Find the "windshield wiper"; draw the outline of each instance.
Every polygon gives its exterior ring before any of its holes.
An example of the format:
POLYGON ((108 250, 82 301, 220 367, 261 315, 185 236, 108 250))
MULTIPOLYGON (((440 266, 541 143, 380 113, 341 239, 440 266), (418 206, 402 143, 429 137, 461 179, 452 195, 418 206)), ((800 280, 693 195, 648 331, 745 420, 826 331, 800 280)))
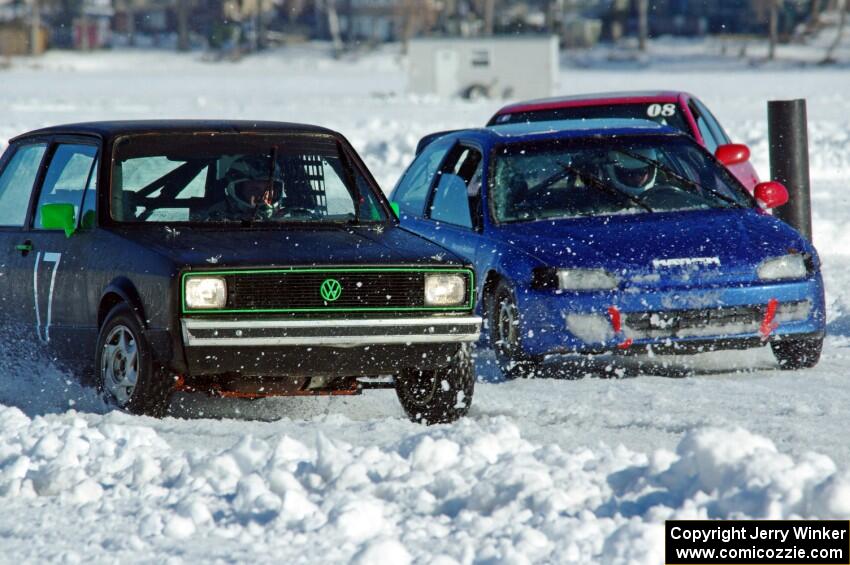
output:
POLYGON ((650 213, 655 212, 652 208, 637 197, 606 183, 597 177, 568 164, 557 162, 558 165, 565 171, 576 175, 584 182, 592 187, 603 191, 611 195, 623 197, 639 207, 650 213))
POLYGON ((692 188, 689 192, 696 193, 696 189, 708 192, 720 199, 736 207, 745 207, 733 198, 728 196, 717 190, 703 185, 699 183, 681 175, 669 167, 658 161, 644 156, 626 149, 619 148, 614 150, 616 151, 660 169, 670 176, 684 183, 692 188))

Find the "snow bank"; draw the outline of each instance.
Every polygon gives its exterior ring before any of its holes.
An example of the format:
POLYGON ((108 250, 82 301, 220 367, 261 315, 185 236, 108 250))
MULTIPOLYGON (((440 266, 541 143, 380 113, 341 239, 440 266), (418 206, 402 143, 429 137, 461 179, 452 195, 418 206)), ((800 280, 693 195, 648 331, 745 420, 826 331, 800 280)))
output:
POLYGON ((743 430, 702 429, 685 434, 675 451, 658 450, 648 454, 602 445, 568 451, 525 441, 516 425, 503 417, 434 428, 416 428, 388 446, 356 446, 315 431, 299 438, 284 435, 271 442, 244 435, 227 448, 209 450, 200 445, 179 451, 139 420, 117 414, 90 421, 76 414, 31 419, 15 408, 0 408, 0 495, 4 509, 0 529, 40 516, 42 534, 55 542, 32 546, 19 539, 13 550, 25 561, 54 559, 73 549, 80 534, 88 540, 91 558, 149 555, 180 544, 183 559, 213 559, 235 542, 243 546, 239 558, 299 562, 409 563, 414 560, 447 563, 495 562, 656 563, 663 559, 662 520, 669 518, 730 518, 845 517, 850 510, 850 476, 838 472, 828 457, 809 453, 796 460, 778 451, 770 440, 743 430), (110 522, 108 526, 87 523, 92 514, 110 522))

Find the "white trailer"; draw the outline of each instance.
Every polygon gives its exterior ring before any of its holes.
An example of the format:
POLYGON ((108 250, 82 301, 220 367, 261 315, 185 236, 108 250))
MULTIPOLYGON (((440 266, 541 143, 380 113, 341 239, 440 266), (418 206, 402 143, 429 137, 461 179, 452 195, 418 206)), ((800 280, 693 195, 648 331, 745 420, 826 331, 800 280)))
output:
POLYGON ((551 96, 556 82, 559 64, 559 48, 557 36, 519 37, 459 38, 424 38, 412 40, 409 47, 408 89, 411 93, 424 94, 436 94, 443 97, 461 96, 465 97, 518 98, 523 99, 551 96))

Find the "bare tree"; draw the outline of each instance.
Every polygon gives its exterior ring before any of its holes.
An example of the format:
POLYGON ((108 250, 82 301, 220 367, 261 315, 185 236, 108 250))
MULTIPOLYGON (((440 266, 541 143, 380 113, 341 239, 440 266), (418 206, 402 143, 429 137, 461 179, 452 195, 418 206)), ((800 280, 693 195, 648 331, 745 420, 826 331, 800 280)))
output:
POLYGON ((41 26, 40 9, 40 0, 31 0, 32 4, 31 11, 31 17, 30 21, 31 25, 30 34, 30 51, 31 55, 37 55, 40 51, 40 39, 41 35, 40 30, 41 26))
POLYGON ((402 54, 408 54, 409 42, 413 35, 415 27, 417 14, 416 1, 414 0, 404 0, 401 9, 403 10, 402 15, 402 54))
POLYGON ((834 53, 838 46, 840 45, 846 25, 847 17, 847 4, 846 0, 836 0, 835 7, 839 12, 839 20, 838 27, 835 39, 828 48, 823 61, 825 63, 834 62, 834 53))
POLYGON ((548 0, 545 15, 546 19, 545 24, 546 29, 551 33, 556 33, 560 34, 556 28, 561 19, 561 15, 563 11, 563 0, 548 0))
POLYGON ((126 22, 126 30, 128 38, 128 43, 131 47, 136 45, 135 20, 135 9, 134 0, 125 0, 124 3, 126 22))
POLYGON ((79 20, 80 36, 80 49, 83 51, 88 51, 91 49, 90 40, 90 23, 86 9, 84 4, 81 9, 81 15, 79 20))
POLYGON ((768 59, 771 61, 775 59, 778 40, 778 24, 779 10, 783 0, 770 0, 769 9, 769 44, 768 59))
POLYGON ((325 12, 328 20, 328 30, 331 36, 335 55, 341 54, 343 50, 343 44, 340 27, 339 17, 336 5, 336 0, 323 0, 320 5, 325 12))
POLYGON ((810 0, 810 8, 808 20, 806 24, 806 29, 809 31, 814 31, 819 26, 820 20, 821 4, 821 0, 810 0))
POLYGON ((346 16, 345 42, 349 45, 353 45, 355 41, 354 12, 354 5, 352 0, 341 0, 344 9, 342 13, 346 16))
POLYGON ((493 35, 494 32, 495 22, 496 0, 484 0, 484 35, 489 36, 493 35))
POLYGON ((639 49, 642 53, 647 51, 648 28, 648 18, 649 0, 637 0, 638 24, 638 29, 639 49))
POLYGON ((188 51, 190 46, 189 45, 188 20, 189 14, 188 0, 177 0, 177 18, 178 36, 177 49, 180 51, 188 51))

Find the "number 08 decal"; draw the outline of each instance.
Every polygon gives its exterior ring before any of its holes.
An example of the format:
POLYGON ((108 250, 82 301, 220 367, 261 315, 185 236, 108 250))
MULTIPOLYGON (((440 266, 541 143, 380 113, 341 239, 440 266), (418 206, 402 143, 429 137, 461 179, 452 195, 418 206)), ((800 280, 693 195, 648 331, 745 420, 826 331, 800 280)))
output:
POLYGON ((52 315, 52 306, 56 275, 61 258, 61 253, 44 252, 46 253, 37 252, 33 273, 33 287, 36 323, 36 333, 39 339, 45 343, 49 342, 49 331, 52 315), (41 262, 48 263, 53 263, 53 268, 50 276, 50 280, 47 309, 43 335, 41 329, 41 316, 39 304, 38 281, 38 276, 39 266, 41 262))
POLYGON ((670 117, 676 114, 676 105, 672 103, 668 103, 666 104, 651 104, 647 109, 647 116, 653 118, 661 116, 662 117, 670 117))

